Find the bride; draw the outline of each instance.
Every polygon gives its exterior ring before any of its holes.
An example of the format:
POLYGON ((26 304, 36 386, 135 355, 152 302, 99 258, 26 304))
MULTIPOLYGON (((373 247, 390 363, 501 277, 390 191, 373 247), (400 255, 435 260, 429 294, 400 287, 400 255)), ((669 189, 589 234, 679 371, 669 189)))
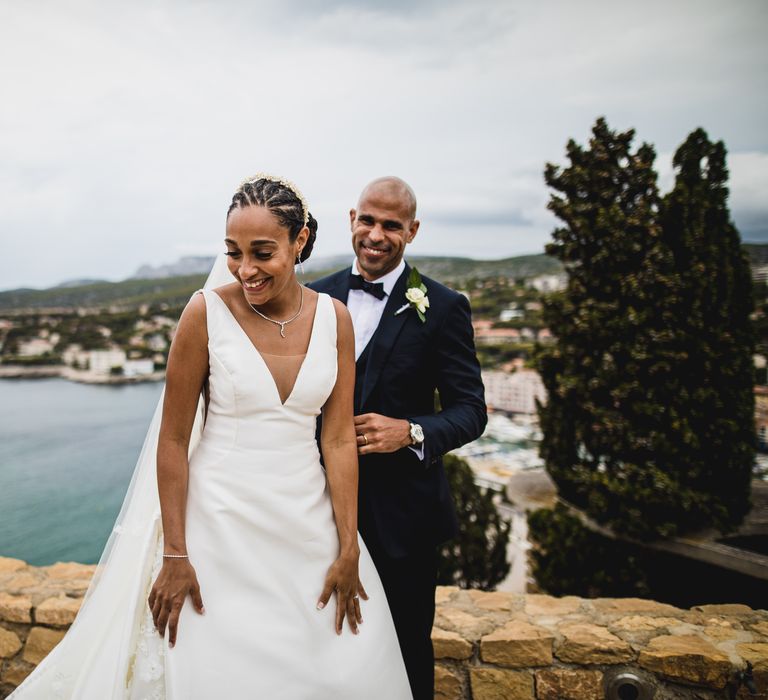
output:
POLYGON ((216 263, 204 290, 194 295, 182 314, 169 356, 166 386, 120 515, 80 612, 66 636, 11 697, 17 700, 44 698, 154 700, 236 699, 407 699, 411 694, 386 598, 374 566, 357 531, 357 452, 353 421, 354 341, 351 321, 343 304, 299 285, 293 264, 308 259, 318 227, 297 187, 284 180, 261 173, 244 182, 233 197, 226 219, 226 267, 235 281, 223 286, 223 264, 216 263), (322 412, 323 471, 315 438, 316 417, 322 412))

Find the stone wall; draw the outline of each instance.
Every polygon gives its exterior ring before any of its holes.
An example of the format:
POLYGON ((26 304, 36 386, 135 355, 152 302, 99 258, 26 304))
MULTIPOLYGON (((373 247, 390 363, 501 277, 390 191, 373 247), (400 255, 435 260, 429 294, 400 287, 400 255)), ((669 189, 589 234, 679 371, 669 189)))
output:
MULTIPOLYGON (((442 586, 437 592, 437 612, 433 634, 436 656, 436 698, 443 700, 595 700, 606 697, 605 690, 619 674, 629 672, 638 679, 639 688, 614 696, 622 700, 653 698, 660 700, 768 697, 768 610, 753 610, 741 604, 696 606, 689 611, 642 599, 588 599, 471 591, 442 586), (749 695, 744 687, 732 696, 733 681, 749 660, 753 665, 758 695, 749 695)), ((95 567, 62 562, 48 567, 32 567, 19 560, 0 557, 0 698, 5 697, 59 641, 74 618, 95 567)))

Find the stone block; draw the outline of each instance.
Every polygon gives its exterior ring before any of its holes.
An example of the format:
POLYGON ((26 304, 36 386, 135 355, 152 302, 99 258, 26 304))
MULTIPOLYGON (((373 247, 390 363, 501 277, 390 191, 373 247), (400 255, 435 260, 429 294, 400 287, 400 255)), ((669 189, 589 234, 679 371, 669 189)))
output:
POLYGON ((660 603, 650 600, 635 598, 602 598, 592 601, 595 609, 599 612, 613 614, 643 613, 663 615, 674 617, 678 617, 682 610, 671 605, 660 603))
POLYGON ((14 657, 22 647, 21 641, 14 631, 0 627, 0 659, 14 657))
POLYGON ((440 606, 449 603, 451 599, 455 596, 459 589, 453 586, 437 586, 435 596, 435 602, 437 606, 440 606))
POLYGON ((0 592, 0 620, 17 623, 31 623, 31 613, 32 601, 29 596, 15 596, 0 592))
POLYGON ((5 591, 15 594, 22 593, 27 590, 36 587, 39 583, 38 579, 32 574, 28 572, 19 572, 4 584, 5 591))
POLYGON ((742 604, 711 604, 707 605, 703 605, 695 606, 691 609, 710 615, 727 616, 732 615, 751 615, 754 611, 749 606, 742 604))
POLYGON ((610 623, 611 627, 620 629, 629 632, 638 632, 653 631, 662 628, 666 628, 683 624, 681 620, 667 617, 654 617, 639 615, 632 615, 623 617, 610 623))
POLYGON ((435 624, 442 629, 448 630, 456 632, 469 641, 477 641, 484 635, 489 633, 494 629, 495 625, 493 621, 481 615, 473 615, 463 610, 448 607, 437 610, 435 624))
POLYGON ((753 666, 755 670, 768 671, 768 643, 756 642, 751 643, 742 643, 736 645, 736 651, 745 661, 749 661, 753 666))
POLYGON ((472 656, 473 645, 456 632, 443 630, 437 627, 433 627, 431 636, 433 644, 435 658, 468 659, 472 656))
POLYGON ((727 641, 733 639, 740 638, 744 639, 743 633, 735 629, 718 625, 704 627, 703 632, 706 638, 715 642, 727 641))
POLYGON ((552 663, 552 649, 554 638, 552 634, 546 630, 524 621, 511 621, 501 628, 488 635, 484 636, 481 641, 481 657, 483 661, 517 668, 536 666, 545 666, 552 663))
POLYGON ((19 559, 4 557, 0 556, 0 574, 3 574, 17 571, 26 567, 27 563, 24 561, 19 559))
POLYGON ((571 614, 578 612, 582 602, 580 598, 573 596, 557 597, 541 594, 530 594, 526 597, 525 612, 530 616, 559 616, 571 614))
POLYGON ((463 700, 464 697, 461 682, 457 676, 445 667, 436 664, 435 671, 435 689, 434 696, 435 700, 463 700))
POLYGON ((19 659, 12 659, 8 664, 0 677, 0 682, 16 687, 21 684, 26 677, 34 670, 34 666, 19 659))
POLYGON ((47 599, 35 608, 35 623, 56 626, 68 626, 73 622, 83 600, 64 596, 47 599))
POLYGON ((90 579, 95 571, 97 565, 89 565, 72 562, 59 562, 52 565, 40 568, 52 579, 64 580, 71 579, 90 579))
POLYGON ((595 670, 548 669, 540 669, 535 672, 537 700, 602 700, 604 696, 602 682, 602 672, 595 670))
POLYGON ((586 623, 578 624, 564 624, 558 629, 563 636, 563 641, 558 645, 556 656, 564 662, 583 665, 598 664, 615 664, 628 662, 634 659, 634 653, 629 644, 613 634, 605 628, 597 625, 586 623))
POLYGON ((475 667, 470 669, 470 682, 473 700, 531 700, 535 698, 534 692, 533 677, 530 672, 475 667))
POLYGON ((477 590, 470 590, 468 593, 474 604, 478 609, 497 612, 509 612, 515 609, 519 596, 513 593, 494 591, 496 592, 489 592, 477 590))
POLYGON ((36 665, 54 648, 63 637, 65 633, 64 631, 48 629, 43 627, 33 627, 27 638, 22 657, 24 661, 36 665))
POLYGON ((728 656, 704 639, 695 635, 665 635, 651 640, 645 649, 641 651, 638 662, 642 668, 662 675, 670 679, 699 684, 721 689, 725 686, 731 671, 731 664, 728 656))

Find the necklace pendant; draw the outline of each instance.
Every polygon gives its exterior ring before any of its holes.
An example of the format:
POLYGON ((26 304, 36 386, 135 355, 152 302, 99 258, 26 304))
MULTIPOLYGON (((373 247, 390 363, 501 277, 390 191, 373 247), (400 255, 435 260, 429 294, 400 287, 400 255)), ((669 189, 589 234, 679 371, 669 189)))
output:
POLYGON ((299 284, 300 296, 300 301, 299 308, 295 315, 284 321, 278 321, 267 316, 260 311, 246 299, 246 301, 254 312, 267 321, 280 326, 280 334, 282 338, 285 338, 285 325, 298 318, 302 311, 304 298, 303 290, 303 286, 299 284))

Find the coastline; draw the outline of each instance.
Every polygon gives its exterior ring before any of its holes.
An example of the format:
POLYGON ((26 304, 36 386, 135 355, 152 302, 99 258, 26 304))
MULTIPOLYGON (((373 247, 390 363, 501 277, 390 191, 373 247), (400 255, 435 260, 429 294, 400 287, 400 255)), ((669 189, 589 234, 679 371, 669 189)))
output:
POLYGON ((165 380, 165 371, 160 371, 145 375, 133 376, 108 375, 98 374, 87 371, 77 370, 64 365, 58 365, 27 367, 15 365, 0 365, 0 379, 25 379, 62 378, 74 382, 97 385, 113 385, 134 384, 148 382, 157 382, 165 380))

